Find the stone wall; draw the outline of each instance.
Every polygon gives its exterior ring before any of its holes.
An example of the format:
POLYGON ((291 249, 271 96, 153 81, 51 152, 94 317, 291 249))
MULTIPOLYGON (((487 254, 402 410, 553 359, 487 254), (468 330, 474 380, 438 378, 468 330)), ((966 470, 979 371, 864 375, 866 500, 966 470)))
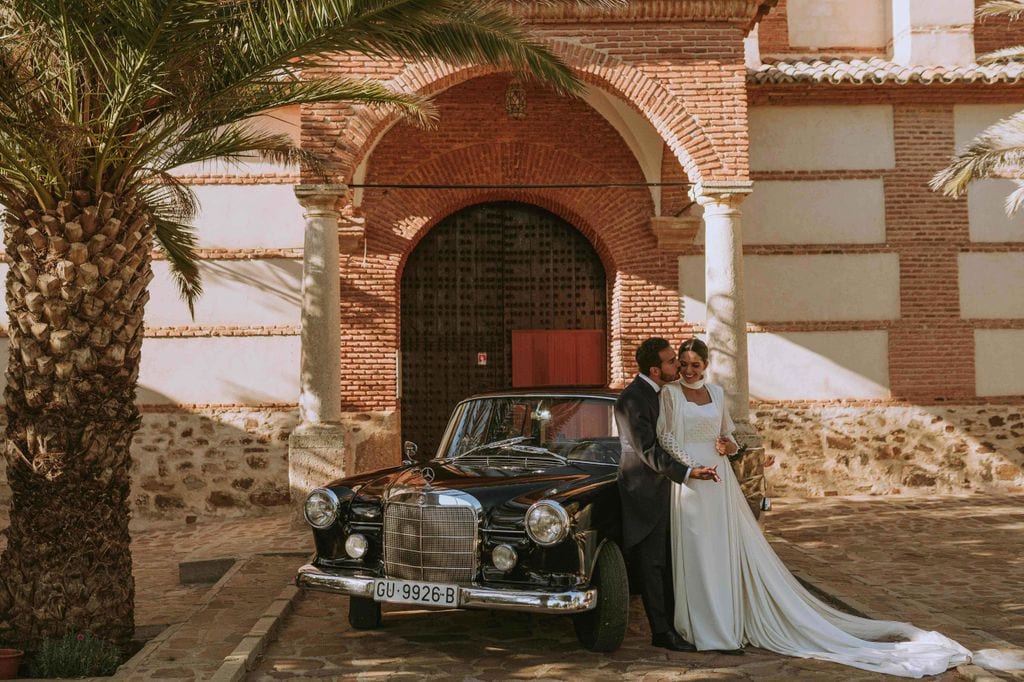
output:
MULTIPOLYGON (((752 418, 764 442, 770 465, 765 469, 772 496, 888 495, 986 492, 1024 492, 1024 404, 918 406, 885 404, 770 403, 752 404, 752 418)), ((134 443, 132 510, 137 519, 182 518, 188 515, 248 515, 283 509, 288 503, 287 438, 297 423, 296 411, 233 409, 201 413, 147 412, 134 443)), ((397 464, 396 414, 346 416, 346 469, 356 473, 397 464)), ((0 528, 5 527, 10 496, 4 469, 0 464, 0 528)))
MULTIPOLYGON (((298 424, 298 411, 243 408, 231 408, 191 413, 179 411, 145 413, 142 426, 133 443, 133 477, 132 510, 140 518, 176 518, 191 515, 232 516, 284 509, 289 503, 288 437, 298 424)), ((345 453, 344 462, 335 462, 316 484, 326 484, 332 477, 384 468, 398 463, 400 456, 396 414, 344 414, 345 453)))
MULTIPOLYGON (((133 441, 133 488, 130 500, 133 516, 138 519, 182 519, 188 516, 236 516, 283 510, 288 504, 288 437, 298 424, 297 409, 222 408, 197 411, 155 411, 150 407, 143 415, 143 422, 133 441)), ((396 413, 344 414, 345 458, 325 478, 395 466, 401 458, 396 413)), ((0 459, 0 530, 6 527, 10 497, 4 462, 0 459)))
POLYGON ((987 491, 1024 492, 1024 404, 1005 404, 921 406, 883 404, 873 405, 762 403, 752 407, 752 420, 763 438, 769 463, 765 471, 773 495, 810 495, 967 493, 987 491))
POLYGON ((142 425, 133 442, 133 489, 131 499, 133 514, 142 518, 213 514, 228 515, 285 507, 288 503, 288 436, 298 423, 297 411, 247 408, 233 408, 198 412, 166 411, 144 412, 142 425))

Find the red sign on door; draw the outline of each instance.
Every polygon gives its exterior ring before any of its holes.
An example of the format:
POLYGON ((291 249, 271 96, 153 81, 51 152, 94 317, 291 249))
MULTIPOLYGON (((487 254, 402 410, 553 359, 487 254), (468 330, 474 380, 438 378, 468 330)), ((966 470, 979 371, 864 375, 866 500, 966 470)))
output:
POLYGON ((488 357, 486 352, 478 352, 477 355, 477 360, 476 362, 477 366, 486 366, 488 357))

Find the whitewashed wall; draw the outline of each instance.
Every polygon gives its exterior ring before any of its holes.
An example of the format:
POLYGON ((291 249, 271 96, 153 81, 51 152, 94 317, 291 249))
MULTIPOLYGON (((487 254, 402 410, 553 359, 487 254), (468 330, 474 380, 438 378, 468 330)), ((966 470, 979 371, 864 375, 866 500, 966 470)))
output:
POLYGON ((1014 329, 975 329, 975 349, 976 391, 978 396, 1003 396, 1024 394, 1024 330, 1014 329))
POLYGON ((890 20, 889 15, 891 0, 860 0, 853 2, 846 0, 788 0, 787 15, 789 44, 796 47, 815 48, 841 47, 884 48, 890 38, 890 20))
POLYGON ((749 111, 750 141, 750 162, 752 171, 886 169, 895 166, 892 107, 885 105, 856 105, 852 106, 754 106, 749 111))
POLYGON ((742 204, 744 244, 844 244, 883 243, 885 239, 885 202, 882 178, 841 180, 762 180, 755 183, 753 192, 742 204))

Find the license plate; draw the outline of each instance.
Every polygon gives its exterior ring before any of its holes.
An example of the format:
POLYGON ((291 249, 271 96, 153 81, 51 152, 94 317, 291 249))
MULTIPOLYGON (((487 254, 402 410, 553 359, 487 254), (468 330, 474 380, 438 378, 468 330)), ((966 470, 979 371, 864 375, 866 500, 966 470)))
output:
POLYGON ((433 606, 458 607, 459 588, 453 585, 414 581, 392 580, 376 580, 374 584, 373 599, 378 602, 388 602, 415 603, 433 606))

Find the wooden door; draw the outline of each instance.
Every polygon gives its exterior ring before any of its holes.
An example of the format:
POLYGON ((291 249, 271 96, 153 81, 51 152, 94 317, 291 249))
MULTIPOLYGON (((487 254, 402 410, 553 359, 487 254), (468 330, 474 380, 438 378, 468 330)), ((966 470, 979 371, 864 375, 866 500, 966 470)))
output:
MULTIPOLYGON (((576 229, 550 212, 526 204, 503 202, 473 206, 447 217, 428 233, 410 255, 401 280, 402 408, 403 438, 419 443, 421 453, 434 453, 452 408, 458 401, 472 394, 512 387, 512 332, 516 330, 596 330, 605 340, 607 327, 606 280, 603 266, 589 242, 576 229)), ((602 352, 600 363, 608 363, 602 352)))

